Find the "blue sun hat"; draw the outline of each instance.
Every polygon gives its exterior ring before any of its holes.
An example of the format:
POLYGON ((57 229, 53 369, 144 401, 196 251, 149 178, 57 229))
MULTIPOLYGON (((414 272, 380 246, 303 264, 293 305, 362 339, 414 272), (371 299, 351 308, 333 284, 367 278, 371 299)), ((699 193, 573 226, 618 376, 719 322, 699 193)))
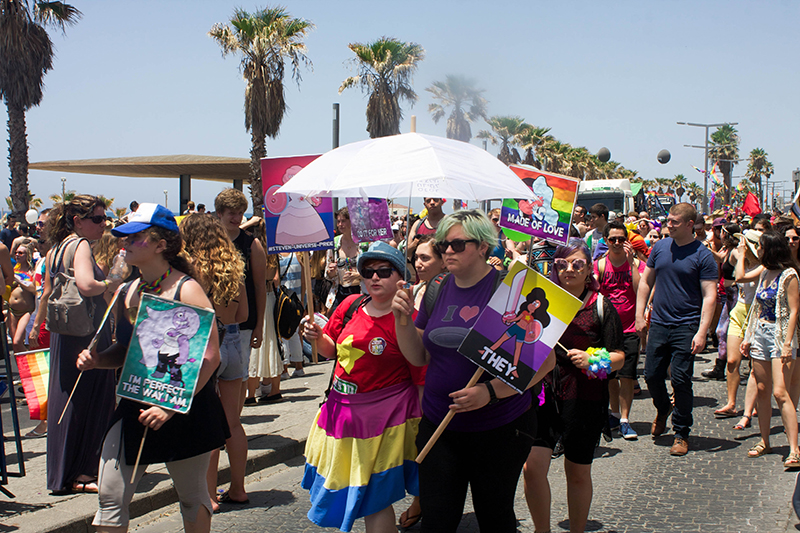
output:
POLYGON ((368 251, 359 255, 357 266, 360 273, 365 262, 372 260, 381 260, 388 261, 392 266, 403 278, 405 270, 405 257, 402 252, 383 241, 378 241, 371 244, 368 251))
POLYGON ((178 226, 172 213, 167 208, 155 203, 144 203, 139 205, 138 209, 128 216, 128 222, 118 227, 112 229, 112 234, 117 237, 122 237, 140 232, 155 226, 177 233, 179 232, 178 226))

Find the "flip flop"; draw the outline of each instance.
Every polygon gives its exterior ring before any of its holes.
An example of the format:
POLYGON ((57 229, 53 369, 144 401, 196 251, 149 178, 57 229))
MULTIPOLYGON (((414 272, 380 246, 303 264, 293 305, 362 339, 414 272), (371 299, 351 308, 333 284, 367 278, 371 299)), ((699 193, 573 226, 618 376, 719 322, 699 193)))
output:
POLYGON ((37 438, 46 437, 47 433, 47 431, 42 432, 44 433, 39 433, 34 429, 29 432, 25 434, 25 438, 37 438))
POLYGON ((230 496, 228 491, 223 492, 218 498, 218 502, 222 504, 245 505, 250 504, 249 498, 242 501, 232 499, 230 496))
POLYGON ((738 416, 738 411, 732 410, 721 409, 713 411, 716 418, 721 419, 733 418, 738 416))
POLYGON ((422 516, 422 513, 417 514, 412 516, 408 516, 409 509, 401 514, 399 522, 399 527, 404 530, 412 527, 418 523, 422 516))

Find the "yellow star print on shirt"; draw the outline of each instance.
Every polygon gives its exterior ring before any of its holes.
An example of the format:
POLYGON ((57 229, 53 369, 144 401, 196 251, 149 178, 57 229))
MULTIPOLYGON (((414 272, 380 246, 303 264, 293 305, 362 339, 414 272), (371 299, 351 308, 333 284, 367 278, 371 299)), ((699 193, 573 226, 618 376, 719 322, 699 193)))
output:
POLYGON ((357 360, 363 356, 365 352, 354 347, 353 344, 354 336, 351 334, 341 343, 337 345, 337 358, 340 364, 346 373, 350 374, 357 360))

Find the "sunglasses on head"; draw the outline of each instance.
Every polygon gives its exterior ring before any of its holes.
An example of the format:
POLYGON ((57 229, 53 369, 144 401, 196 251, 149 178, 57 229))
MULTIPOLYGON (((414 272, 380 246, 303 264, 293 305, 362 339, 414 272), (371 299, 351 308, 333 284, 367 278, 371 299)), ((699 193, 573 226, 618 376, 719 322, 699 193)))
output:
POLYGON ((587 266, 587 261, 583 259, 574 259, 571 263, 565 259, 561 258, 556 258, 558 259, 554 259, 553 263, 557 271, 561 272, 567 270, 569 265, 571 264, 573 270, 577 272, 582 270, 587 266))
POLYGON ((628 239, 626 237, 618 236, 614 237, 608 237, 608 239, 607 239, 610 243, 619 244, 624 242, 628 239))
POLYGON ((88 216, 84 217, 83 216, 84 220, 88 220, 94 223, 95 224, 99 224, 107 221, 108 217, 105 215, 95 215, 91 216, 88 216))
POLYGON ((386 279, 390 277, 394 271, 394 269, 390 267, 381 267, 376 269, 370 268, 363 268, 360 273, 363 279, 372 279, 376 272, 380 279, 386 279))

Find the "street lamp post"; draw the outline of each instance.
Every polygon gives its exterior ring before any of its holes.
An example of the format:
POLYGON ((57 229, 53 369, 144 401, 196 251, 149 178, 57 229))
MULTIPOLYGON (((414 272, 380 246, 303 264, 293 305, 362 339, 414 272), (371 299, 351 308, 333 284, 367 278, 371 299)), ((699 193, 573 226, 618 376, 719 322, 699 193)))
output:
POLYGON ((703 209, 704 213, 708 213, 708 161, 709 139, 709 129, 713 127, 720 127, 726 125, 738 125, 738 123, 733 123, 729 122, 713 124, 706 124, 683 122, 677 122, 678 125, 684 125, 705 128, 705 143, 704 148, 705 152, 704 181, 704 188, 703 209))
POLYGON ((168 208, 168 190, 164 190, 165 202, 165 207, 168 208))
POLYGON ((65 194, 65 190, 66 178, 64 177, 61 178, 62 186, 62 203, 66 203, 65 194))

